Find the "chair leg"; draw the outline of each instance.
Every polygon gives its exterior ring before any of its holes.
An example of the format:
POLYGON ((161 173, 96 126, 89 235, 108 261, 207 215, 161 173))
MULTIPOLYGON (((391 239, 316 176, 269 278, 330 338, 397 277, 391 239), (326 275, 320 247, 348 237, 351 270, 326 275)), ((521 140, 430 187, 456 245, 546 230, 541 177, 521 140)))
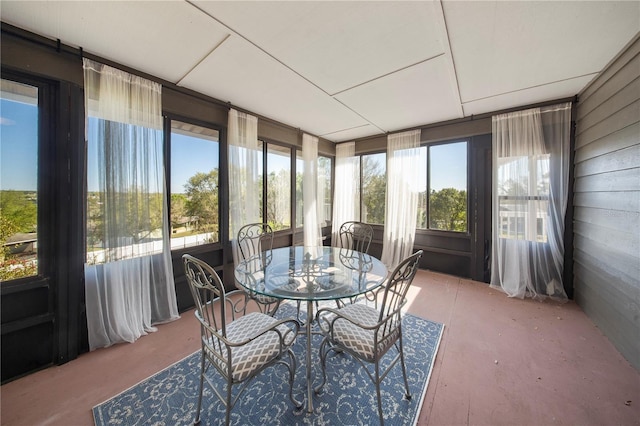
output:
POLYGON ((232 408, 231 404, 232 398, 232 380, 230 376, 227 380, 226 406, 225 421, 225 425, 228 426, 230 423, 230 413, 232 408))
POLYGON ((279 308, 280 304, 281 304, 281 300, 279 298, 279 300, 273 303, 269 304, 265 306, 266 310, 266 314, 273 317, 276 313, 279 308))
POLYGON ((375 365, 375 382, 377 399, 378 407, 378 412, 380 421, 380 425, 383 426, 384 422, 382 406, 381 390, 380 387, 379 362, 380 361, 376 360, 375 365))
POLYGON ((405 396, 407 400, 411 400, 411 394, 409 388, 404 357, 402 339, 402 331, 400 328, 399 342, 399 346, 400 358, 403 376, 405 385, 405 389, 406 391, 405 396))
POLYGON ((304 404, 296 400, 293 395, 293 388, 295 377, 295 372, 297 368, 297 365, 294 353, 290 348, 288 351, 290 362, 287 366, 288 366, 289 370, 289 397, 296 409, 302 408, 304 404))
POLYGON ((200 424, 200 416, 202 403, 204 375, 205 371, 204 369, 205 365, 205 361, 204 350, 201 355, 200 381, 199 382, 199 392, 197 408, 196 417, 194 423, 196 426, 200 424))

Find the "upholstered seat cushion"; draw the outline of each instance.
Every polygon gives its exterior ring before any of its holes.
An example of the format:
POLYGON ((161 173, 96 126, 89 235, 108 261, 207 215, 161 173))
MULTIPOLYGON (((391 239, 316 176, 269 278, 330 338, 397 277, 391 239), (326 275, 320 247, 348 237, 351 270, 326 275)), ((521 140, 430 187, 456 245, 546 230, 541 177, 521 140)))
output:
MULTIPOLYGON (((329 328, 331 323, 336 316, 335 314, 328 314, 319 319, 319 325, 323 333, 330 336, 334 342, 356 353, 362 358, 371 362, 375 361, 374 335, 375 331, 364 329, 356 324, 367 326, 376 326, 380 317, 380 312, 372 306, 357 303, 347 305, 337 310, 342 316, 350 319, 357 324, 342 318, 338 318, 333 324, 333 333, 331 334, 329 328)), ((388 348, 398 339, 400 331, 398 324, 394 324, 395 318, 391 318, 385 326, 384 325, 377 329, 378 341, 378 357, 385 353, 388 348)))
MULTIPOLYGON (((231 348, 231 375, 235 383, 243 380, 278 356, 282 351, 292 344, 296 336, 292 330, 282 324, 277 328, 284 337, 284 347, 281 347, 280 335, 275 331, 270 331, 242 346, 231 348)), ((254 312, 241 317, 227 325, 227 339, 231 342, 241 342, 255 336, 260 331, 271 326, 279 320, 261 313, 254 312)), ((226 361, 227 357, 227 347, 218 339, 214 337, 216 341, 206 347, 208 352, 218 352, 226 361)), ((223 371, 227 371, 226 363, 217 358, 210 356, 223 371)))

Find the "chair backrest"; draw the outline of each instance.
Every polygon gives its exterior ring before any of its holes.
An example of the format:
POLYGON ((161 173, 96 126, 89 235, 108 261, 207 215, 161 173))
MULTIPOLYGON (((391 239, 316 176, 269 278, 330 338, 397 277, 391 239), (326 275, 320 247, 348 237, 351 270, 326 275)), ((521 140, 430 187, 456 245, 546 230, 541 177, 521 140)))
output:
POLYGON ((254 223, 245 225, 238 231, 237 240, 241 260, 246 260, 258 257, 263 251, 271 250, 273 246, 273 231, 270 225, 263 223, 254 223))
POLYGON ((373 235, 373 229, 370 224, 354 221, 349 221, 342 224, 339 231, 340 247, 354 250, 365 253, 368 253, 369 248, 373 235))
MULTIPOLYGON (((394 269, 385 285, 383 298, 381 303, 380 316, 379 321, 395 313, 400 317, 399 313, 406 300, 406 294, 417 272, 419 260, 424 251, 420 250, 405 259, 394 269)), ((392 327, 395 322, 392 321, 387 323, 392 327)))
MULTIPOLYGON (((219 340, 210 338, 217 337, 217 330, 221 331, 222 336, 226 337, 226 327, 227 315, 226 296, 224 286, 218 275, 212 267, 205 262, 185 253, 182 257, 186 276, 189 284, 190 290, 196 306, 196 316, 201 323, 202 327, 202 336, 203 341, 210 345, 212 343, 219 340)), ((233 317, 233 308, 229 311, 233 317)), ((221 352, 223 348, 216 348, 221 352)))

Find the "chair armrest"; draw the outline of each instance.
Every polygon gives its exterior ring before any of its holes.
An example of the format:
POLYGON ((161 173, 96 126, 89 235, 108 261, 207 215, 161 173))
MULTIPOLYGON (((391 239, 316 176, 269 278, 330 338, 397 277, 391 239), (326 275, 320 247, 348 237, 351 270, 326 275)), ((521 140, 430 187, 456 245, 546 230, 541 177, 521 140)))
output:
POLYGON ((239 341, 230 341, 216 330, 200 320, 202 326, 204 327, 214 336, 228 348, 243 346, 269 332, 275 332, 279 335, 279 339, 282 345, 288 346, 285 340, 286 336, 293 332, 294 338, 290 340, 293 342, 300 329, 300 325, 298 321, 294 319, 283 319, 271 324, 270 325, 259 330, 250 338, 239 341), (288 330, 284 333, 277 327, 283 326, 288 330))
POLYGON ((387 320, 383 320, 383 321, 370 326, 364 325, 347 316, 346 316, 341 313, 336 309, 326 307, 328 308, 322 308, 316 312, 316 319, 318 323, 322 320, 328 323, 331 330, 333 329, 333 325, 336 320, 341 319, 345 320, 361 328, 368 330, 374 330, 387 320), (329 321, 321 318, 322 314, 326 312, 330 312, 336 316, 329 321))

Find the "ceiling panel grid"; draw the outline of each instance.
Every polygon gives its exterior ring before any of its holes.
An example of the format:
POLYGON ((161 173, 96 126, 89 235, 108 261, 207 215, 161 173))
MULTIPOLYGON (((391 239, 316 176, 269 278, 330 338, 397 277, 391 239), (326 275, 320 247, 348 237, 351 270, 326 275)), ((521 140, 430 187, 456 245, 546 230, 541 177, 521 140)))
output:
POLYGON ((84 51, 201 93, 335 142, 351 140, 493 111, 573 96, 581 91, 640 30, 640 1, 631 1, 377 1, 223 1, 191 0, 157 1, 23 1, 3 0, 0 10, 2 21, 72 46, 82 47, 84 51))

